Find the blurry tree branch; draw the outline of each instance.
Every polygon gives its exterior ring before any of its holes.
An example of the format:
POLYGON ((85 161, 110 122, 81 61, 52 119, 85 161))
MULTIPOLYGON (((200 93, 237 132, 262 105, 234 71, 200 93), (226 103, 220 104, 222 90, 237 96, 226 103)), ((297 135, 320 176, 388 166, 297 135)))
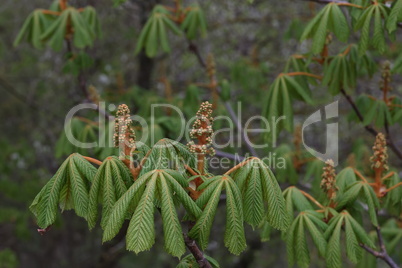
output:
MULTIPOLYGON (((362 124, 364 121, 364 117, 360 111, 356 104, 353 100, 350 95, 348 95, 344 89, 341 89, 341 92, 349 103, 362 124)), ((388 127, 388 123, 386 123, 385 126, 386 133, 387 143, 390 147, 392 151, 396 154, 398 158, 402 160, 402 153, 393 141, 390 135, 388 127)), ((378 132, 378 131, 374 129, 371 125, 367 125, 363 127, 368 131, 368 132, 374 136, 377 136, 378 132)))

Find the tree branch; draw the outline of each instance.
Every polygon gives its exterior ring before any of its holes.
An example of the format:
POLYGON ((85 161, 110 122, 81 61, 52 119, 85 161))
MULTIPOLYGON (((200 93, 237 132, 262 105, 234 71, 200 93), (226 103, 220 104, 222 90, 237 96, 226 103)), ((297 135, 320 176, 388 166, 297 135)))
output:
MULTIPOLYGON (((357 116, 362 123, 364 122, 364 118, 362 114, 355 103, 350 96, 351 95, 348 95, 344 89, 340 89, 341 92, 349 103, 357 116)), ((402 160, 402 153, 390 137, 389 133, 388 124, 386 123, 385 127, 387 139, 387 144, 390 148, 397 156, 398 158, 402 160)), ((370 133, 374 136, 377 136, 378 132, 378 131, 374 129, 371 125, 367 125, 363 127, 370 133)))
POLYGON ((360 243, 360 246, 368 252, 377 258, 379 258, 386 262, 391 268, 397 268, 399 267, 395 262, 388 254, 386 250, 381 231, 379 226, 375 228, 377 233, 380 250, 381 251, 377 251, 371 248, 364 244, 360 243))
POLYGON ((188 237, 188 235, 184 233, 184 235, 183 233, 185 243, 187 247, 191 253, 194 257, 200 267, 201 268, 212 268, 212 267, 208 261, 204 256, 203 253, 198 246, 194 240, 188 237))

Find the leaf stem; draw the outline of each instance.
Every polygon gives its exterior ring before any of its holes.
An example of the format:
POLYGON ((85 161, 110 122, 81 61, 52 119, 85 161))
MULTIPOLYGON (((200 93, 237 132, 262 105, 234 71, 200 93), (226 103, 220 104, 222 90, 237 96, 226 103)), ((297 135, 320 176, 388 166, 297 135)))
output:
POLYGON ((298 189, 304 196, 311 200, 314 204, 318 206, 319 208, 324 209, 325 207, 321 204, 313 197, 309 194, 305 192, 302 190, 298 189))
POLYGON ((367 180, 357 169, 353 169, 355 174, 362 180, 366 183, 369 184, 367 180))
POLYGON ((42 13, 48 15, 52 15, 59 16, 60 14, 60 12, 53 11, 49 10, 41 10, 42 13))
POLYGON ((225 173, 224 174, 224 175, 228 175, 238 169, 242 167, 248 163, 250 161, 254 159, 259 159, 256 157, 252 157, 248 159, 247 160, 240 163, 233 167, 225 173))
POLYGON ((323 77, 322 76, 309 73, 305 72, 292 72, 288 73, 281 73, 280 76, 282 75, 293 76, 299 76, 299 75, 303 76, 307 76, 315 78, 319 80, 321 80, 323 77))
POLYGON ((95 164, 99 166, 102 165, 102 161, 98 160, 97 159, 85 156, 82 156, 83 158, 90 162, 95 164))
POLYGON ((360 9, 364 9, 364 7, 359 5, 346 2, 340 2, 335 4, 339 6, 344 6, 355 7, 360 9))
POLYGON ((382 192, 383 195, 388 192, 391 191, 396 188, 400 186, 402 186, 402 182, 400 182, 391 187, 383 191, 382 192))
POLYGON ((395 174, 395 172, 391 172, 389 173, 381 179, 383 181, 387 179, 395 174))

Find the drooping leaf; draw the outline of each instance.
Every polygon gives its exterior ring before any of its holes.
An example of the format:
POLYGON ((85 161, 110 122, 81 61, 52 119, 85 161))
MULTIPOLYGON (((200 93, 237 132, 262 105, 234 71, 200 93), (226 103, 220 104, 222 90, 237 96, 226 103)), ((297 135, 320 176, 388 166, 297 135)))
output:
POLYGON ((367 7, 361 15, 359 19, 355 25, 355 30, 361 30, 360 38, 359 43, 359 50, 361 54, 365 53, 369 45, 372 44, 382 54, 385 50, 385 43, 384 22, 388 17, 388 11, 386 6, 382 3, 377 3, 367 7), (373 35, 370 39, 370 27, 373 23, 373 35))
POLYGON ((99 168, 94 178, 89 194, 89 201, 88 220, 89 228, 91 229, 95 226, 98 212, 98 203, 102 203, 103 208, 101 225, 104 229, 111 211, 116 202, 127 190, 131 185, 133 181, 131 174, 127 167, 115 156, 111 157, 107 157, 99 168))
POLYGON ((243 198, 243 206, 245 210, 245 221, 254 227, 260 224, 266 214, 266 219, 273 228, 284 230, 289 226, 289 219, 286 210, 285 201, 283 198, 281 190, 274 175, 268 166, 261 160, 257 158, 249 158, 239 165, 242 165, 235 173, 231 175, 241 191, 243 198), (267 210, 265 212, 265 206, 267 206, 267 210))
POLYGON ((42 228, 45 228, 53 224, 56 218, 58 204, 63 209, 75 208, 74 209, 77 215, 82 217, 87 218, 89 185, 96 173, 96 168, 80 155, 78 154, 72 154, 62 164, 54 176, 43 188, 35 198, 30 208, 37 218, 38 225, 42 228))
POLYGON ((203 11, 198 4, 193 4, 185 13, 185 18, 181 25, 181 27, 186 33, 187 37, 191 40, 195 39, 199 33, 200 36, 205 36, 207 31, 207 28, 205 16, 203 11))
POLYGON ((312 53, 317 54, 321 52, 324 46, 326 39, 328 31, 333 32, 337 36, 340 41, 346 42, 348 38, 349 34, 349 27, 345 16, 340 8, 334 3, 330 3, 325 6, 309 23, 306 27, 301 39, 304 40, 309 38, 313 38, 312 47, 312 53))

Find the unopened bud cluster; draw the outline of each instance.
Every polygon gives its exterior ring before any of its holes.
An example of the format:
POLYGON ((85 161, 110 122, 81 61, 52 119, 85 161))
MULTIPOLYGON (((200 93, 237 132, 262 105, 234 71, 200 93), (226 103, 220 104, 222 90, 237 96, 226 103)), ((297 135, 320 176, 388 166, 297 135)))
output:
POLYGON ((88 94, 89 94, 88 98, 94 103, 98 105, 101 100, 101 99, 97 90, 93 85, 90 85, 88 88, 88 94))
POLYGON ((209 54, 207 58, 207 73, 210 78, 214 77, 216 73, 216 69, 215 62, 214 58, 212 54, 209 54))
POLYGON ((131 126, 132 122, 131 118, 130 117, 130 111, 127 105, 125 104, 120 104, 116 113, 115 125, 114 142, 115 147, 119 147, 119 144, 124 144, 125 142, 128 147, 133 148, 135 144, 135 133, 131 126))
POLYGON ((338 188, 336 184, 336 175, 334 167, 334 162, 331 160, 326 160, 324 168, 323 166, 322 180, 320 186, 321 189, 327 194, 330 199, 335 199, 338 188))
POLYGON ((388 170, 388 156, 387 152, 386 139, 384 135, 385 134, 379 133, 376 137, 376 139, 373 147, 373 155, 370 159, 370 160, 372 164, 372 169, 378 169, 382 168, 384 171, 388 170))
POLYGON ((197 153, 213 155, 215 154, 215 150, 211 147, 212 145, 212 140, 213 132, 212 125, 213 121, 212 112, 212 106, 209 102, 205 102, 201 104, 201 105, 196 115, 196 119, 190 132, 190 138, 199 140, 197 145, 194 141, 190 141, 187 145, 192 153, 197 153))
POLYGON ((333 38, 331 33, 328 33, 325 40, 325 45, 327 45, 327 46, 332 43, 333 38))
POLYGON ((391 68, 390 63, 389 61, 385 61, 383 64, 382 69, 380 85, 380 90, 382 91, 386 90, 389 91, 393 89, 389 85, 391 81, 391 68))

